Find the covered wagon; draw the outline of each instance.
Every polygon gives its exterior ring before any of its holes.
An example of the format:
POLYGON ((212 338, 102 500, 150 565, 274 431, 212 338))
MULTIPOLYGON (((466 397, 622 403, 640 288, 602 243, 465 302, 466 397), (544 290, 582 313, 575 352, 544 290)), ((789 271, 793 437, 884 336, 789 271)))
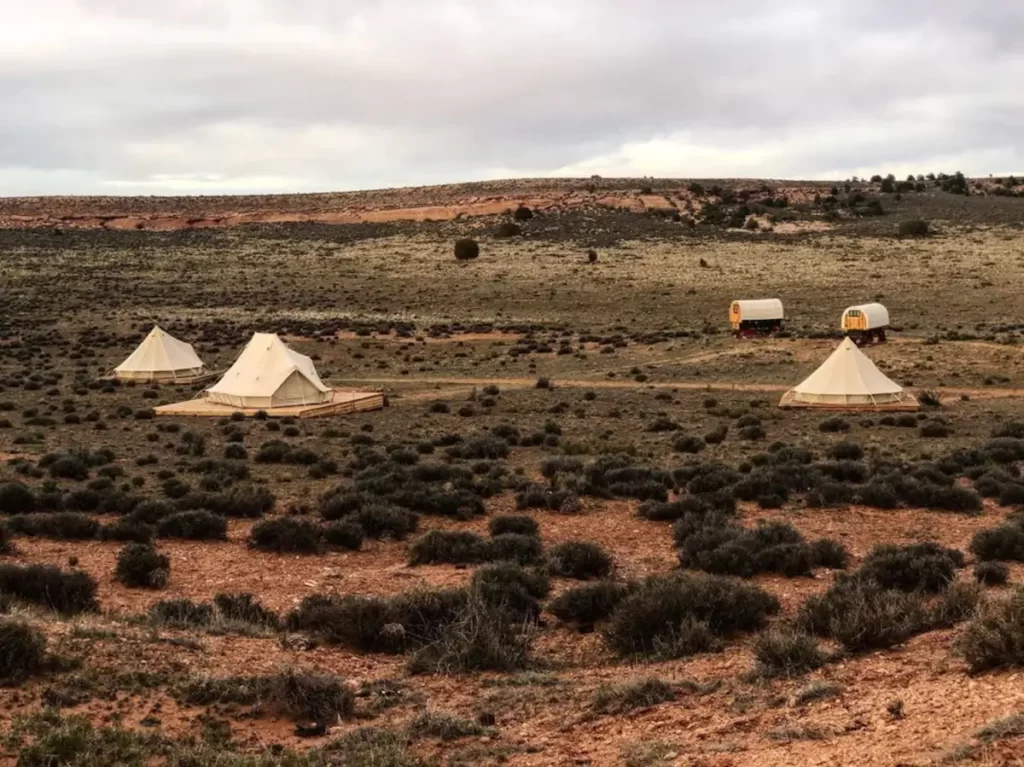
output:
POLYGON ((880 303, 871 303, 848 307, 843 313, 841 320, 841 328, 846 335, 859 345, 886 342, 886 330, 890 321, 888 309, 880 303))
POLYGON ((734 334, 739 337, 748 337, 770 335, 778 332, 783 329, 784 316, 783 305, 780 299, 735 300, 730 304, 729 317, 734 334))

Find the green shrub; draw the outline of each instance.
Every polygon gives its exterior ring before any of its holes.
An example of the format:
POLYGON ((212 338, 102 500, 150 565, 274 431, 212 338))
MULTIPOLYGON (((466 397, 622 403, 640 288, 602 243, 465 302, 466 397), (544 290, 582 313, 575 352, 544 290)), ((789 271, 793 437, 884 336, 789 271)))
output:
POLYGON ((611 556, 596 544, 584 541, 566 541, 550 548, 547 555, 549 572, 554 576, 574 578, 581 580, 599 579, 608 577, 614 569, 614 562, 611 556))
POLYGON ((930 542, 903 546, 891 545, 879 545, 872 549, 862 562, 859 572, 864 578, 872 580, 884 589, 899 589, 905 591, 919 591, 935 593, 945 588, 956 577, 956 569, 965 565, 963 555, 957 550, 944 548, 930 542))
POLYGON ((473 599, 468 602, 455 621, 445 626, 438 639, 421 647, 409 661, 409 672, 414 673, 434 673, 447 674, 480 671, 513 672, 527 668, 531 661, 532 636, 523 630, 522 624, 506 611, 493 608, 479 600, 473 599))
POLYGON ((96 538, 101 525, 94 519, 75 512, 60 512, 46 513, 38 512, 11 517, 6 524, 12 533, 35 537, 42 537, 63 540, 86 540, 96 538))
POLYGON ((412 736, 418 738, 438 738, 442 741, 448 742, 462 738, 484 735, 487 731, 483 726, 476 722, 448 714, 428 711, 417 716, 409 725, 409 730, 412 736))
POLYGON ((362 545, 364 537, 364 530, 359 523, 350 519, 328 523, 322 529, 323 540, 329 545, 354 551, 358 551, 362 545))
POLYGON ((927 622, 925 607, 920 595, 880 587, 877 582, 854 576, 839 579, 823 594, 809 597, 799 610, 797 619, 800 626, 812 634, 833 638, 850 651, 858 652, 891 647, 902 643, 923 628, 927 622))
POLYGON ((1010 596, 1004 599, 990 601, 982 607, 977 617, 967 624, 958 643, 958 648, 967 661, 972 672, 998 668, 1015 668, 1024 666, 1024 589, 1017 587, 1010 596))
POLYGON ((607 619, 623 599, 635 588, 635 584, 612 581, 599 581, 591 583, 587 583, 567 590, 561 594, 548 605, 549 611, 562 621, 577 624, 583 627, 589 627, 601 620, 607 619))
POLYGON ((43 670, 46 664, 46 636, 23 621, 0 620, 0 685, 15 685, 43 670))
POLYGON ((840 542, 830 539, 818 539, 810 544, 811 557, 814 566, 840 570, 845 569, 849 563, 850 554, 840 542))
POLYGON ((123 518, 103 526, 99 532, 100 539, 106 541, 129 542, 147 543, 151 542, 155 534, 155 527, 131 518, 123 518))
POLYGON ((147 500, 140 503, 134 508, 129 516, 130 519, 139 523, 151 525, 156 525, 165 517, 175 512, 175 508, 170 503, 160 500, 147 500))
POLYGON ((969 546, 970 550, 979 560, 988 561, 1024 561, 1024 527, 1016 523, 1007 523, 994 528, 980 530, 975 533, 969 546))
POLYGON ((497 228, 494 235, 497 238, 508 238, 520 236, 522 233, 522 229, 518 224, 511 222, 502 222, 497 228))
POLYGON ((5 482, 0 484, 0 513, 10 515, 24 514, 34 511, 36 507, 36 499, 34 494, 27 486, 20 482, 5 482))
POLYGON ((605 640, 612 649, 626 656, 680 657, 713 648, 715 638, 741 631, 751 631, 761 628, 767 616, 779 612, 780 606, 777 599, 761 589, 729 578, 686 574, 651 577, 621 601, 613 612, 605 631, 605 640))
POLYGON ((813 551, 797 530, 788 524, 776 522, 761 524, 749 530, 727 522, 721 517, 708 517, 701 519, 689 520, 685 518, 676 523, 675 533, 680 541, 680 563, 683 567, 701 570, 714 574, 747 577, 763 572, 774 572, 790 577, 810 575, 814 564, 813 551))
POLYGON ((676 700, 678 692, 675 686, 662 680, 654 678, 649 678, 623 685, 603 685, 597 689, 592 700, 591 707, 596 713, 604 715, 622 715, 639 708, 649 708, 661 703, 676 700))
POLYGON ((755 657, 761 671, 771 676, 797 676, 821 667, 825 661, 825 657, 812 636, 798 630, 779 628, 772 628, 759 634, 755 639, 753 647, 755 657))
POLYGON ((296 721, 303 722, 308 721, 324 725, 352 716, 355 706, 355 694, 351 687, 332 674, 293 670, 288 670, 274 677, 270 686, 270 698, 272 705, 296 721))
POLYGON ((173 513, 161 519, 157 525, 157 534, 162 537, 192 540, 227 540, 227 520, 223 517, 206 510, 200 509, 173 513))
POLYGON ((496 536, 509 533, 528 536, 539 537, 539 526, 535 519, 527 515, 520 515, 507 514, 493 516, 489 523, 489 531, 492 536, 496 536))
POLYGON ((183 629, 208 626, 214 621, 214 610, 212 605, 205 603, 197 603, 187 599, 172 599, 158 601, 150 607, 148 614, 151 620, 159 624, 172 628, 183 629))
POLYGON ((115 570, 115 579, 129 587, 159 589, 164 587, 169 579, 170 569, 170 562, 167 556, 159 553, 150 545, 138 543, 128 543, 119 553, 115 570))
POLYGON ((901 221, 898 226, 898 234, 901 236, 926 236, 929 232, 929 223, 921 219, 911 219, 909 220, 901 221))
POLYGON ((819 425, 820 431, 828 433, 841 433, 850 431, 850 425, 848 421, 838 416, 832 416, 821 421, 819 425))
POLYGON ((829 447, 826 454, 832 459, 838 461, 859 461, 863 456, 864 452, 862 447, 858 444, 847 442, 841 442, 829 447))
POLYGON ((414 542, 410 549, 409 565, 448 563, 453 564, 472 564, 485 561, 489 558, 490 550, 488 542, 476 534, 465 531, 453 531, 431 530, 414 542))
POLYGON ((503 561, 512 562, 522 565, 528 565, 536 563, 541 557, 542 547, 540 540, 533 536, 514 533, 505 533, 492 537, 489 541, 485 541, 483 545, 482 561, 503 561))
POLYGON ((981 584, 990 585, 1001 585, 1008 582, 1010 573, 1008 567, 1001 562, 993 561, 983 561, 977 563, 974 568, 974 575, 977 582, 981 584))
POLYGON ((527 570, 510 561, 479 567, 474 573, 470 582, 471 591, 485 603, 493 607, 509 611, 522 620, 535 620, 540 614, 540 605, 538 600, 545 598, 550 590, 550 583, 546 574, 537 570, 527 570))
POLYGON ((468 238, 464 238, 456 241, 454 247, 454 255, 457 260, 469 260, 476 259, 479 255, 480 250, 478 244, 475 240, 468 238))
POLYGON ((220 593, 214 596, 214 602, 218 610, 224 619, 235 622, 249 624, 254 626, 270 628, 277 628, 280 622, 277 615, 263 606, 253 594, 243 592, 241 593, 220 593))
POLYGON ((96 609, 96 581, 85 571, 62 572, 58 567, 37 564, 21 566, 13 564, 0 564, 0 595, 6 595, 24 601, 44 606, 57 612, 69 615, 96 609))
POLYGON ((321 548, 321 532, 319 527, 307 520, 288 517, 280 517, 272 519, 264 520, 254 525, 250 532, 249 546, 260 551, 284 553, 317 554, 321 548))

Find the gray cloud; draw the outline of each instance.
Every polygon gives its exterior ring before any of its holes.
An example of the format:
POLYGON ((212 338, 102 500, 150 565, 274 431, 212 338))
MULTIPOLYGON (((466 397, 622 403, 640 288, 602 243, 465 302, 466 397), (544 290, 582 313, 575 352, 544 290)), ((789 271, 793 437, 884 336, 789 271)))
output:
POLYGON ((974 174, 1024 170, 1024 150, 1018 128, 1024 117, 1024 5, 956 0, 889 0, 680 3, 669 0, 561 0, 558 4, 539 0, 347 0, 227 0, 217 4, 178 0, 149 4, 124 0, 37 0, 33 7, 17 10, 0 31, 0 194, 339 189, 463 180, 503 174, 590 172, 666 175, 812 177, 863 172, 954 169, 945 162, 974 174))

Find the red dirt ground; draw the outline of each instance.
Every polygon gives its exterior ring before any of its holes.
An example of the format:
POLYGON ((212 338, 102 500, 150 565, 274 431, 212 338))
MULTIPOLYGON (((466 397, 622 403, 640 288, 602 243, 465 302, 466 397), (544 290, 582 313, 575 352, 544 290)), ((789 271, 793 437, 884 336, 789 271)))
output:
MULTIPOLYGON (((493 745, 527 744, 537 752, 511 755, 509 765, 621 764, 624 745, 661 740, 673 744, 678 757, 665 763, 693 765, 913 765, 933 763, 989 721, 1024 711, 1024 690, 1008 672, 968 677, 964 663, 950 652, 955 631, 932 632, 892 651, 870 654, 831 665, 801 680, 752 683, 740 679, 753 665, 748 641, 731 644, 724 652, 685 660, 631 666, 610 655, 598 634, 580 635, 550 619, 537 644, 538 662, 564 683, 557 688, 487 688, 488 674, 469 677, 405 677, 403 658, 360 654, 334 647, 302 651, 282 649, 274 638, 198 635, 199 650, 155 642, 146 629, 120 625, 118 639, 92 642, 89 666, 218 676, 269 673, 291 664, 331 671, 353 681, 403 677, 435 707, 468 715, 485 707, 497 709, 499 738, 493 745), (703 682, 722 680, 722 688, 705 696, 686 694, 677 701, 617 717, 588 717, 588 701, 598 684, 624 682, 644 676, 703 682), (795 691, 815 679, 843 686, 833 699, 801 704, 794 702, 795 691), (780 742, 766 736, 785 727, 820 728, 821 739, 780 742), (894 720, 885 707, 896 698, 903 700, 906 718, 894 720)), ((347 594, 393 594, 417 585, 455 585, 466 581, 471 571, 448 566, 407 567, 405 542, 369 543, 363 551, 313 556, 283 556, 252 552, 244 545, 250 522, 234 521, 225 543, 161 542, 172 561, 171 583, 160 593, 126 589, 112 580, 117 544, 73 543, 18 538, 16 559, 65 565, 70 555, 99 580, 103 618, 84 619, 83 625, 108 625, 110 618, 143 612, 154 600, 176 597, 207 600, 220 591, 253 591, 270 607, 284 612, 307 594, 326 591, 347 594)), ((964 548, 975 530, 992 526, 1006 511, 990 506, 978 518, 919 510, 884 511, 854 507, 847 510, 743 511, 744 520, 785 519, 810 538, 825 536, 840 539, 858 559, 877 543, 927 540, 964 548)), ((588 502, 580 515, 536 513, 545 541, 592 540, 613 553, 621 576, 635 578, 672 569, 676 561, 668 525, 637 519, 633 502, 588 502)), ((165 732, 194 730, 199 709, 183 709, 159 694, 132 702, 88 704, 91 713, 122 707, 129 723, 141 720, 156 702, 165 732)), ((826 572, 811 580, 761 576, 754 581, 778 595, 788 615, 809 595, 825 588, 831 577, 826 572)), ((242 742, 293 742, 288 722, 264 717, 232 723, 242 742)), ((9 710, 35 706, 16 692, 0 690, 0 707, 9 710)), ((977 763, 1009 764, 1012 739, 977 763)), ((384 713, 374 724, 405 721, 410 715, 406 707, 384 713)), ((493 500, 490 512, 510 511, 513 499, 505 497, 493 500)), ((458 528, 486 532, 486 519, 460 524, 458 528)), ((51 636, 68 631, 67 624, 51 624, 51 636)), ((1016 583, 1024 576, 1024 566, 1011 572, 1016 583)), ((448 524, 427 518, 424 529, 448 524)), ((180 632, 160 631, 161 636, 184 636, 180 632)), ((556 582, 556 593, 572 583, 556 582)))

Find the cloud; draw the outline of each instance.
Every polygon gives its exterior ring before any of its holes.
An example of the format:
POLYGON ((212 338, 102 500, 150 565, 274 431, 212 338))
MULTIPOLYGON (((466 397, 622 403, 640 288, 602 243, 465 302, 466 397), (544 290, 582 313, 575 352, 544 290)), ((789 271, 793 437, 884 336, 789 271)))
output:
POLYGON ((730 0, 699 4, 657 0, 559 0, 431 0, 251 0, 136 2, 129 0, 38 0, 9 12, 0 31, 0 193, 126 193, 330 190, 458 181, 506 175, 653 175, 817 178, 874 172, 960 169, 973 175, 1024 170, 1024 151, 1018 127, 1024 120, 1024 6, 951 0, 776 1, 730 0))

